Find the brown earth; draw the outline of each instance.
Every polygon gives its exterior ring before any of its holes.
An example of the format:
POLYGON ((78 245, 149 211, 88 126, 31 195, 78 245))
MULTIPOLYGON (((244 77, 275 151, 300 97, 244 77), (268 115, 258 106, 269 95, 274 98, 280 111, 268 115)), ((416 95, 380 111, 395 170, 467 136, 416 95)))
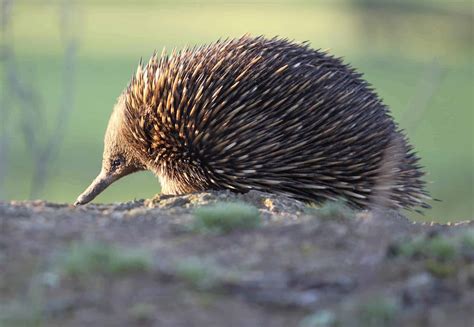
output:
POLYGON ((81 207, 43 202, 0 202, 0 326, 333 326, 474 326, 474 221, 454 225, 416 224, 394 211, 348 213, 344 210, 327 212, 309 208, 296 201, 257 192, 240 195, 218 192, 106 205, 89 205, 81 207), (201 232, 193 229, 193 208, 217 201, 236 201, 251 203, 259 208, 263 222, 259 228, 222 233, 201 232), (116 269, 104 266, 100 255, 93 265, 71 253, 71 244, 84 247, 115 249, 116 257, 135 249, 142 261, 130 262, 116 269))

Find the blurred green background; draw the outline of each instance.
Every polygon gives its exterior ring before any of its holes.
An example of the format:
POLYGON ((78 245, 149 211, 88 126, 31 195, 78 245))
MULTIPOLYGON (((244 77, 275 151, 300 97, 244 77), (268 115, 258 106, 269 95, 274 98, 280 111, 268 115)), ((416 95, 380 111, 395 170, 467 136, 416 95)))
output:
MULTIPOLYGON (((85 188, 100 169, 103 135, 109 115, 116 99, 134 71, 140 57, 147 58, 156 50, 211 42, 221 38, 236 37, 248 32, 254 35, 281 36, 300 41, 309 40, 314 48, 327 49, 364 73, 367 80, 372 83, 416 148, 428 173, 429 189, 433 196, 440 199, 425 216, 413 215, 418 220, 451 221, 473 219, 473 151, 473 111, 474 107, 473 58, 473 9, 471 1, 422 0, 298 1, 111 1, 36 1, 2 0, 2 45, 0 110, 0 136, 4 146, 0 162, 0 200, 38 198, 61 202, 71 202, 85 188), (35 96, 14 93, 16 81, 35 96), (54 145, 60 150, 41 157, 42 153, 54 145), (36 103, 40 103, 41 114, 35 113, 36 103), (32 155, 34 145, 43 149, 32 155), (34 186, 42 178, 45 184, 34 186), (34 168, 39 164, 45 165, 43 169, 34 168)), ((139 173, 127 177, 113 185, 97 198, 95 202, 113 202, 148 197, 159 191, 158 181, 149 173, 139 173)))

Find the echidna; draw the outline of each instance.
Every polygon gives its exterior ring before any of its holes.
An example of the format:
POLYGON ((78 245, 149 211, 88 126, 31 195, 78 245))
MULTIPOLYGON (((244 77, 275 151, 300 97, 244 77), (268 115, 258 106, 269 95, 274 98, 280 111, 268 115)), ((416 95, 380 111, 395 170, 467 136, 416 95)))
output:
POLYGON ((245 36, 237 39, 218 41, 214 44, 159 56, 155 53, 146 65, 140 63, 128 86, 120 96, 111 116, 106 132, 102 168, 100 174, 77 200, 75 204, 84 204, 92 200, 108 186, 121 177, 140 170, 149 169, 160 179, 163 194, 179 194, 214 189, 226 189, 243 193, 252 189, 286 195, 307 202, 341 199, 354 208, 367 208, 383 194, 385 205, 392 208, 430 207, 423 201, 430 198, 425 190, 418 158, 391 117, 387 108, 360 74, 340 60, 321 51, 312 49, 305 43, 299 44, 283 39, 245 36))

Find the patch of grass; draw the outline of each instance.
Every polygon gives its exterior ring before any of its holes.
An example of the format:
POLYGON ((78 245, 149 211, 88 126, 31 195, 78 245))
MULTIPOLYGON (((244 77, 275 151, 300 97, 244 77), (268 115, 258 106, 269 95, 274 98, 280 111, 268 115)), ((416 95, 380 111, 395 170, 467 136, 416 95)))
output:
POLYGON ((314 207, 310 206, 307 211, 308 214, 315 216, 321 219, 336 220, 343 220, 353 218, 355 214, 354 210, 349 207, 344 200, 340 200, 338 201, 329 201, 325 202, 322 206, 318 207, 314 207))
POLYGON ((461 237, 461 241, 462 245, 466 250, 470 251, 474 251, 474 228, 472 228, 468 230, 464 232, 464 233, 461 237))
POLYGON ((11 327, 16 326, 31 326, 40 327, 44 325, 44 321, 43 316, 41 311, 36 308, 31 307, 22 303, 18 303, 14 303, 4 304, 0 304, 0 326, 7 326, 11 327))
POLYGON ((336 317, 334 313, 328 310, 321 310, 307 316, 300 322, 299 326, 302 327, 325 327, 336 326, 337 322, 336 317))
POLYGON ((194 213, 194 229, 200 231, 204 231, 216 233, 228 233, 235 230, 253 229, 261 225, 261 220, 259 212, 256 207, 244 203, 232 202, 221 202, 211 206, 207 206, 196 209, 194 213))
POLYGON ((209 289, 215 287, 218 283, 218 268, 211 264, 203 261, 198 258, 188 258, 178 263, 176 267, 176 275, 196 289, 204 290, 209 289))
POLYGON ((0 327, 6 326, 11 327, 16 326, 20 327, 29 326, 33 326, 38 327, 45 326, 45 320, 43 308, 44 292, 43 287, 38 283, 36 279, 32 276, 25 294, 18 298, 5 302, 0 302, 0 327))
POLYGON ((132 319, 142 323, 148 322, 152 320, 155 312, 156 312, 156 308, 152 304, 146 303, 137 303, 128 309, 128 313, 130 317, 132 319))
POLYGON ((453 240, 440 236, 436 236, 431 238, 423 237, 418 237, 399 246, 400 255, 410 257, 431 258, 437 260, 445 261, 453 259, 457 254, 457 250, 453 240))
POLYGON ((43 313, 41 309, 37 303, 32 302, 28 298, 27 303, 23 302, 18 302, 0 303, 0 326, 7 326, 11 327, 16 326, 32 326, 39 327, 44 326, 44 320, 43 313))
POLYGON ((399 306, 394 299, 377 297, 372 299, 364 304, 360 305, 358 312, 361 327, 362 326, 372 326, 376 327, 383 326, 389 326, 394 323, 397 314, 399 310, 399 306))
POLYGON ((438 278, 446 278, 452 276, 456 273, 457 269, 451 262, 441 262, 436 260, 430 259, 425 261, 425 266, 426 270, 434 276, 438 278))
POLYGON ((453 259, 457 254, 456 244, 455 244, 450 240, 446 238, 440 237, 436 237, 430 240, 432 241, 427 242, 426 247, 426 251, 429 256, 432 256, 439 260, 446 261, 453 259))
POLYGON ((61 272, 67 276, 76 277, 99 273, 104 274, 123 274, 137 272, 144 272, 150 270, 152 262, 150 255, 144 252, 121 249, 109 244, 99 243, 96 242, 92 243, 73 243, 69 249, 64 254, 64 258, 61 262, 59 268, 61 272))
POLYGON ((440 278, 447 278, 458 272, 461 267, 474 256, 474 235, 473 230, 469 229, 458 234, 448 236, 436 235, 432 237, 424 236, 420 236, 394 247, 389 249, 389 254, 396 256, 400 256, 416 260, 421 260, 426 270, 435 277, 440 278))

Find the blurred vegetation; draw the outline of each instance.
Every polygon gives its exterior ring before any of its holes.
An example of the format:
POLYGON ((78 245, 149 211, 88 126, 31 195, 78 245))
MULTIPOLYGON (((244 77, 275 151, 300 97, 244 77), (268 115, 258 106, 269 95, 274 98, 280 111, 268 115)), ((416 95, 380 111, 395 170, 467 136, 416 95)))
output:
POLYGON ((96 274, 113 275, 118 275, 136 272, 145 272, 151 270, 151 255, 143 251, 120 249, 109 244, 93 242, 73 243, 69 249, 63 254, 63 259, 60 264, 60 272, 66 276, 70 277, 81 278, 96 274))
POLYGON ((192 258, 187 258, 180 261, 176 264, 176 274, 179 278, 187 283, 194 288, 200 290, 209 290, 213 288, 218 286, 219 282, 219 269, 213 263, 207 262, 195 257, 190 257, 192 258))
POLYGON ((319 207, 315 205, 311 204, 307 207, 306 213, 321 219, 325 219, 342 221, 348 219, 355 218, 356 213, 353 209, 349 208, 343 199, 338 201, 328 201, 324 203, 319 207))
POLYGON ((469 228, 459 235, 449 237, 437 235, 420 236, 413 239, 404 241, 397 246, 393 246, 388 253, 389 257, 403 257, 408 258, 414 261, 422 262, 425 267, 426 271, 435 277, 440 278, 450 277, 458 272, 459 268, 474 257, 474 228, 469 228))
MULTIPOLYGON (((325 49, 351 63, 365 75, 391 109, 394 117, 407 132, 429 174, 426 179, 433 182, 428 186, 433 196, 440 199, 424 217, 413 216, 417 219, 444 221, 473 219, 474 154, 473 139, 473 17, 471 1, 418 0, 301 1, 279 0, 250 2, 206 1, 137 1, 87 0, 76 1, 68 21, 68 37, 78 41, 78 52, 75 57, 73 109, 61 140, 58 154, 48 161, 49 176, 46 183, 34 196, 52 201, 72 202, 100 169, 103 133, 115 99, 126 85, 140 57, 147 58, 156 49, 178 47, 215 41, 220 38, 239 36, 247 32, 269 36, 279 35, 298 40, 309 40, 314 48, 325 49)), ((65 53, 61 22, 63 1, 11 0, 8 30, 19 77, 34 86, 44 109, 45 121, 36 127, 47 136, 61 109, 65 53)), ((5 86, 6 62, 2 51, 1 63, 0 123, 2 143, 9 143, 9 151, 3 153, 3 166, 0 170, 0 187, 3 199, 25 199, 30 196, 35 163, 22 131, 21 103, 12 99, 5 86), (2 116, 8 111, 8 122, 2 116)), ((120 201, 151 196, 159 191, 158 181, 149 173, 138 173, 116 183, 97 198, 98 202, 120 201)), ((1 25, 5 32, 7 15, 3 12, 1 25)), ((2 38, 2 49, 7 40, 2 38)))
POLYGON ((199 231, 215 233, 228 233, 235 230, 252 229, 260 226, 261 222, 260 214, 257 208, 251 205, 244 203, 230 203, 221 202, 213 205, 197 208, 194 213, 194 229, 199 231))
POLYGON ((400 311, 399 304, 393 299, 381 296, 369 300, 368 302, 361 304, 359 309, 358 316, 358 326, 374 327, 383 326, 395 326, 394 322, 396 318, 398 311, 400 311))

